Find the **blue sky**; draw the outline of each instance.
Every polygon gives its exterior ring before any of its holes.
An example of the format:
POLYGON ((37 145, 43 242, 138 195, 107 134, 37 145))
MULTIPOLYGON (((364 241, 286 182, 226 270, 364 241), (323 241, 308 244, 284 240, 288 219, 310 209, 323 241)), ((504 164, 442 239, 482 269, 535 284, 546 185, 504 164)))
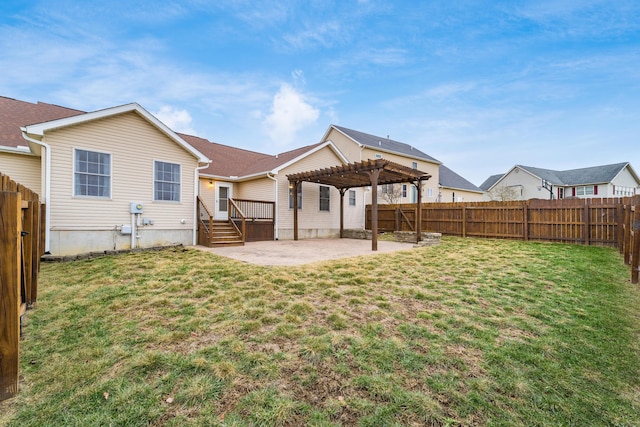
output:
POLYGON ((62 0, 3 0, 0 6, 0 95, 33 102, 41 101, 89 111, 136 101, 175 130, 198 135, 220 143, 271 154, 318 142, 331 123, 408 143, 436 158, 478 186, 491 174, 505 172, 515 164, 554 169, 568 169, 628 161, 640 173, 640 3, 636 0, 433 1, 319 0, 300 1, 202 0, 80 1, 62 0))

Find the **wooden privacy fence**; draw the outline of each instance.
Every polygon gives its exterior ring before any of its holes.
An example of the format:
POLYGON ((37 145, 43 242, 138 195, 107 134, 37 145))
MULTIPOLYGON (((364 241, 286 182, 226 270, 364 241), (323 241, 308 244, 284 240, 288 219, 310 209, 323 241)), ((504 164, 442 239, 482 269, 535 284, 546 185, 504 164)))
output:
POLYGON ((21 329, 21 320, 26 310, 37 301, 37 279, 44 246, 43 214, 44 210, 36 193, 13 181, 7 176, 0 174, 0 400, 4 400, 18 393, 19 357, 19 345, 21 329))
MULTIPOLYGON (((544 241, 618 247, 625 259, 626 263, 632 266, 632 280, 637 283, 640 240, 640 196, 623 198, 610 198, 543 200, 535 199, 523 201, 497 202, 429 203, 422 205, 422 231, 466 237, 495 238, 544 241)), ((412 231, 418 207, 413 203, 399 206, 378 205, 378 229, 382 231, 412 231)), ((366 228, 371 230, 371 205, 367 205, 366 228)))

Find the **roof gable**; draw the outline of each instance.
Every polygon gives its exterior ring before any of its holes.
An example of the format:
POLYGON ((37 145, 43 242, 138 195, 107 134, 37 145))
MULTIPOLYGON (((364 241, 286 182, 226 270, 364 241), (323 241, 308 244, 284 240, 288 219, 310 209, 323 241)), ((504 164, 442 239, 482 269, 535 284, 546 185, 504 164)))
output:
POLYGON ((421 159, 426 161, 440 164, 441 162, 418 149, 408 144, 390 139, 377 136, 358 131, 335 125, 331 125, 325 136, 325 140, 327 138, 331 128, 335 129, 354 141, 359 144, 370 148, 393 153, 415 158, 421 159))
POLYGON ((586 185, 610 183, 627 167, 638 183, 640 180, 637 175, 628 162, 621 163, 560 171, 520 165, 514 166, 507 174, 501 175, 494 175, 490 177, 481 184, 480 188, 487 191, 493 187, 505 176, 515 169, 518 168, 525 171, 534 176, 547 181, 556 186, 567 186, 586 185))
POLYGON ((240 179, 268 173, 275 173, 287 166, 309 155, 326 146, 331 148, 346 163, 347 161, 331 141, 309 145, 274 155, 265 154, 211 142, 203 138, 187 135, 181 135, 190 143, 213 159, 209 166, 201 171, 201 175, 231 179, 240 179))
POLYGON ((137 114, 192 155, 197 158, 200 163, 208 163, 209 159, 199 151, 188 143, 137 103, 132 103, 123 105, 62 118, 39 123, 22 126, 21 130, 31 136, 42 137, 47 132, 53 130, 85 123, 110 117, 120 114, 133 112, 137 114))

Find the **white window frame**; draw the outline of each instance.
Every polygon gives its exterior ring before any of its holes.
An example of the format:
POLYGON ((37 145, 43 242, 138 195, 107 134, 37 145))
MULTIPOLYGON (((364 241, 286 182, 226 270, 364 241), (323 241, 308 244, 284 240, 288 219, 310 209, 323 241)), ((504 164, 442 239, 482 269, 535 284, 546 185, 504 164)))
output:
POLYGON ((321 186, 320 184, 318 192, 319 196, 318 202, 319 200, 319 211, 326 212, 330 212, 331 200, 331 196, 330 198, 331 192, 331 187, 322 185, 321 186), (323 197, 323 190, 326 190, 326 197, 323 197), (326 204, 326 209, 323 209, 323 200, 326 204))
MULTIPOLYGON (((72 193, 74 197, 106 199, 111 199, 112 193, 112 154, 107 152, 100 151, 81 148, 73 148, 73 186, 72 193), (78 171, 78 157, 79 152, 93 153, 108 156, 108 173, 91 173, 87 171, 78 171), (80 194, 78 191, 78 184, 77 179, 79 175, 86 176, 108 177, 107 190, 107 195, 80 194)), ((86 184, 85 187, 89 188, 86 184)))
POLYGON ((417 170, 418 168, 418 163, 416 162, 412 162, 412 169, 417 170))
POLYGON ((354 190, 349 190, 349 206, 356 206, 356 191, 354 190))
MULTIPOLYGON (((153 198, 154 202, 181 203, 182 187, 182 165, 178 163, 171 162, 163 160, 154 160, 153 167, 153 198), (179 167, 178 168, 178 181, 173 181, 159 180, 157 175, 158 171, 158 164, 165 164, 179 167), (164 184, 177 185, 177 192, 178 200, 170 199, 158 198, 158 184, 164 184)), ((168 193, 163 190, 162 194, 168 193)), ((170 194, 174 194, 172 190, 170 194)))

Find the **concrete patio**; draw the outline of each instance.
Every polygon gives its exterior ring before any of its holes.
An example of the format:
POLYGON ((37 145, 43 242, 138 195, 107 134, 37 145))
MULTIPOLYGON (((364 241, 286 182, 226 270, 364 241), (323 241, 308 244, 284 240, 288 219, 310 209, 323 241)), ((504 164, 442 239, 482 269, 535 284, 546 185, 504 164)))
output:
POLYGON ((413 249, 416 243, 409 243, 390 241, 378 241, 378 251, 372 251, 372 245, 370 240, 343 238, 345 239, 307 239, 295 241, 291 240, 248 242, 244 246, 216 247, 210 248, 196 245, 196 249, 212 253, 244 262, 261 265, 284 266, 300 265, 334 259, 371 255, 413 249))

